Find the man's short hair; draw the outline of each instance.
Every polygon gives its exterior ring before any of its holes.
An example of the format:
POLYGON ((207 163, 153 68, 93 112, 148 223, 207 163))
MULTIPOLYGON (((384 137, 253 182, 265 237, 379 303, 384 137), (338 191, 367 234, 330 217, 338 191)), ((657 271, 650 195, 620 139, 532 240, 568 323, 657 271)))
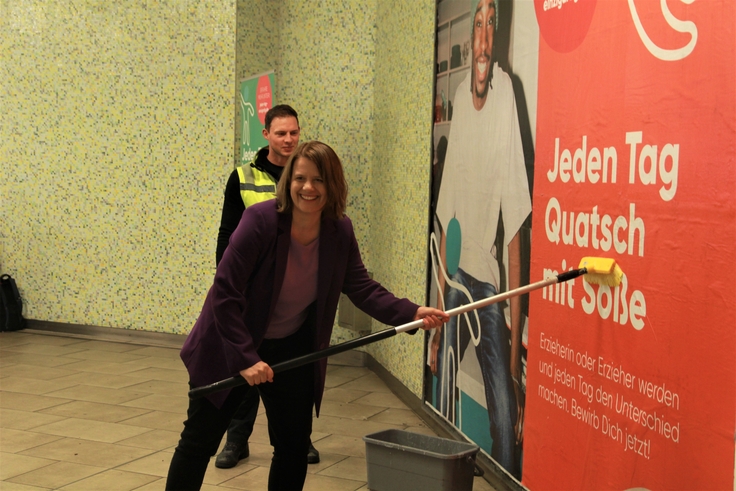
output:
POLYGON ((297 125, 299 125, 298 114, 291 106, 284 104, 274 106, 266 113, 265 120, 265 130, 270 131, 271 122, 276 118, 294 117, 297 121, 297 125))

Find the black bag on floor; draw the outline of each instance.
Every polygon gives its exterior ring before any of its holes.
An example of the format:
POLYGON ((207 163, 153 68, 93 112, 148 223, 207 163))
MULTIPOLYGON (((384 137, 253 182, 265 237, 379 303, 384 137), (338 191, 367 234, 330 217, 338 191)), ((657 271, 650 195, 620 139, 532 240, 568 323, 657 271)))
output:
POLYGON ((13 331, 20 330, 25 328, 25 320, 22 315, 22 301, 15 281, 10 275, 4 274, 0 277, 0 331, 13 331))

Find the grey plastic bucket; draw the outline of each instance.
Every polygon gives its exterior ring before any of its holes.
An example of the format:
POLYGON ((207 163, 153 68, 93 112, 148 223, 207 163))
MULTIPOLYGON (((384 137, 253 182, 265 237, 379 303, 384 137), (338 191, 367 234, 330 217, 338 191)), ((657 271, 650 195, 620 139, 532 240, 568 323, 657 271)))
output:
POLYGON ((371 491, 472 491, 476 455, 480 449, 477 445, 434 436, 430 436, 401 430, 390 429, 363 436, 366 446, 367 482, 371 491))

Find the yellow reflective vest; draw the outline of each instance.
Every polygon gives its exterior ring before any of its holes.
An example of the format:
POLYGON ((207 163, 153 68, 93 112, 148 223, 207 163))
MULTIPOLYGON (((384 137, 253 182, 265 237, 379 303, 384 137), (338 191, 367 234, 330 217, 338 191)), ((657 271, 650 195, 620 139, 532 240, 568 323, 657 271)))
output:
POLYGON ((255 160, 259 157, 257 152, 251 163, 237 167, 240 185, 240 193, 246 208, 254 204, 272 199, 276 197, 276 181, 270 174, 255 167, 255 160))

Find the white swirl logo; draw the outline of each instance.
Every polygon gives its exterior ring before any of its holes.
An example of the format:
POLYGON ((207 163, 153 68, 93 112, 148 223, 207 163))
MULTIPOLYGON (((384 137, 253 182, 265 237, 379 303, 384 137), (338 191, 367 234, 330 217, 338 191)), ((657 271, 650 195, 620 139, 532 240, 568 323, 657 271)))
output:
MULTIPOLYGON (((690 34, 691 38, 686 46, 676 49, 665 49, 658 46, 652 41, 645 31, 639 17, 633 0, 627 0, 636 29, 643 43, 650 53, 657 58, 664 61, 678 61, 688 56, 693 50, 697 42, 697 26, 691 21, 684 21, 676 18, 670 11, 665 0, 660 0, 661 7, 663 15, 669 26, 678 32, 690 34)), ((679 0, 685 4, 690 5, 695 0, 679 0)))

